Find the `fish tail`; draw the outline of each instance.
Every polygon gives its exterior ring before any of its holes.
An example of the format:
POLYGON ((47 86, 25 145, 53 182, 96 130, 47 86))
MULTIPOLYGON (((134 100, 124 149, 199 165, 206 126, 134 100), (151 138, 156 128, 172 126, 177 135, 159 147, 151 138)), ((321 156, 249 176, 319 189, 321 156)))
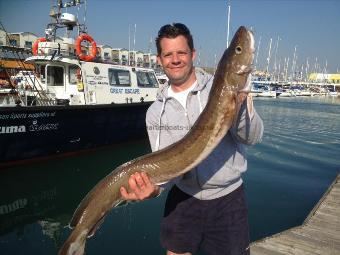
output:
POLYGON ((58 255, 83 255, 84 253, 86 243, 87 233, 88 232, 84 232, 79 235, 77 232, 78 231, 73 231, 69 237, 63 245, 59 251, 58 255))

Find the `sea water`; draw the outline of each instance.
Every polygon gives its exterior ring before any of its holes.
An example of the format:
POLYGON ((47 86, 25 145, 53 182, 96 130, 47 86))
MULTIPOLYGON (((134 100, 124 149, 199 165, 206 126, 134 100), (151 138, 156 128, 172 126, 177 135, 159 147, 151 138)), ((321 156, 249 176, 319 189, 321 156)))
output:
MULTIPOLYGON (((248 170, 243 176, 249 208, 250 234, 253 241, 301 224, 340 171, 340 98, 330 97, 308 97, 310 98, 255 99, 255 106, 264 122, 265 129, 262 143, 248 148, 248 170)), ((30 254, 55 254, 71 232, 66 226, 79 202, 94 185, 118 165, 135 157, 149 152, 150 148, 147 139, 90 152, 76 157, 60 158, 33 164, 0 170, 0 254, 5 255, 30 254)), ((120 255, 149 254, 165 254, 159 243, 159 227, 166 194, 140 203, 133 203, 112 210, 97 233, 87 243, 86 254, 116 254, 120 255)))

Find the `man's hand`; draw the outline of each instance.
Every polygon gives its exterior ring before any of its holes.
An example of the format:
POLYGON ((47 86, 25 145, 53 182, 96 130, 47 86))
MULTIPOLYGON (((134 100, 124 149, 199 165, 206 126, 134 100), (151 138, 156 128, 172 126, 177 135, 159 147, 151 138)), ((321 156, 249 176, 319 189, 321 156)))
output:
POLYGON ((159 194, 160 188, 152 183, 151 182, 149 178, 145 172, 137 172, 133 174, 132 174, 128 180, 130 192, 129 193, 125 187, 121 187, 120 190, 122 197, 126 200, 144 200, 153 197, 157 196, 159 194))

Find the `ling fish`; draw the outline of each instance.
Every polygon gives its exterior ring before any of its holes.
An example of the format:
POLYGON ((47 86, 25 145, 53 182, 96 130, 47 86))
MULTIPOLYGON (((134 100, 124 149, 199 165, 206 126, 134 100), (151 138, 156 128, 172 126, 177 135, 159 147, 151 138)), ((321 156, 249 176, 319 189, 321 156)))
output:
POLYGON ((179 141, 161 150, 139 157, 119 166, 99 182, 85 197, 76 210, 69 226, 74 229, 60 250, 58 255, 79 255, 84 253, 87 238, 93 235, 98 227, 110 210, 122 201, 120 187, 123 186, 129 190, 128 179, 133 173, 145 171, 153 183, 158 184, 166 182, 189 171, 195 167, 211 153, 231 127, 238 112, 238 92, 247 90, 249 85, 248 79, 254 55, 254 38, 252 32, 241 26, 235 34, 229 46, 225 51, 219 62, 214 78, 207 105, 189 132, 179 141))

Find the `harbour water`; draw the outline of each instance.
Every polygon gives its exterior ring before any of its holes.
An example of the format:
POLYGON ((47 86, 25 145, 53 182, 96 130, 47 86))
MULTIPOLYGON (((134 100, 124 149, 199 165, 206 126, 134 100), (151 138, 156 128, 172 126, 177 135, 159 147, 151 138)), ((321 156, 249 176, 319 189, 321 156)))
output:
MULTIPOLYGON (((249 207, 250 228, 252 241, 278 232, 302 223, 305 218, 340 171, 340 98, 324 97, 308 97, 310 98, 255 99, 255 106, 264 121, 265 131, 262 143, 248 149, 248 170, 244 175, 244 179, 249 207)), ((66 226, 79 202, 96 183, 118 165, 132 158, 150 151, 148 140, 140 140, 91 152, 74 157, 62 158, 0 170, 0 254, 6 255, 29 254, 55 254, 70 232, 66 226)), ((139 253, 146 254, 165 254, 159 244, 159 227, 166 193, 158 198, 117 208, 111 211, 94 237, 89 239, 86 247, 87 254, 111 254, 130 255, 139 253)))

